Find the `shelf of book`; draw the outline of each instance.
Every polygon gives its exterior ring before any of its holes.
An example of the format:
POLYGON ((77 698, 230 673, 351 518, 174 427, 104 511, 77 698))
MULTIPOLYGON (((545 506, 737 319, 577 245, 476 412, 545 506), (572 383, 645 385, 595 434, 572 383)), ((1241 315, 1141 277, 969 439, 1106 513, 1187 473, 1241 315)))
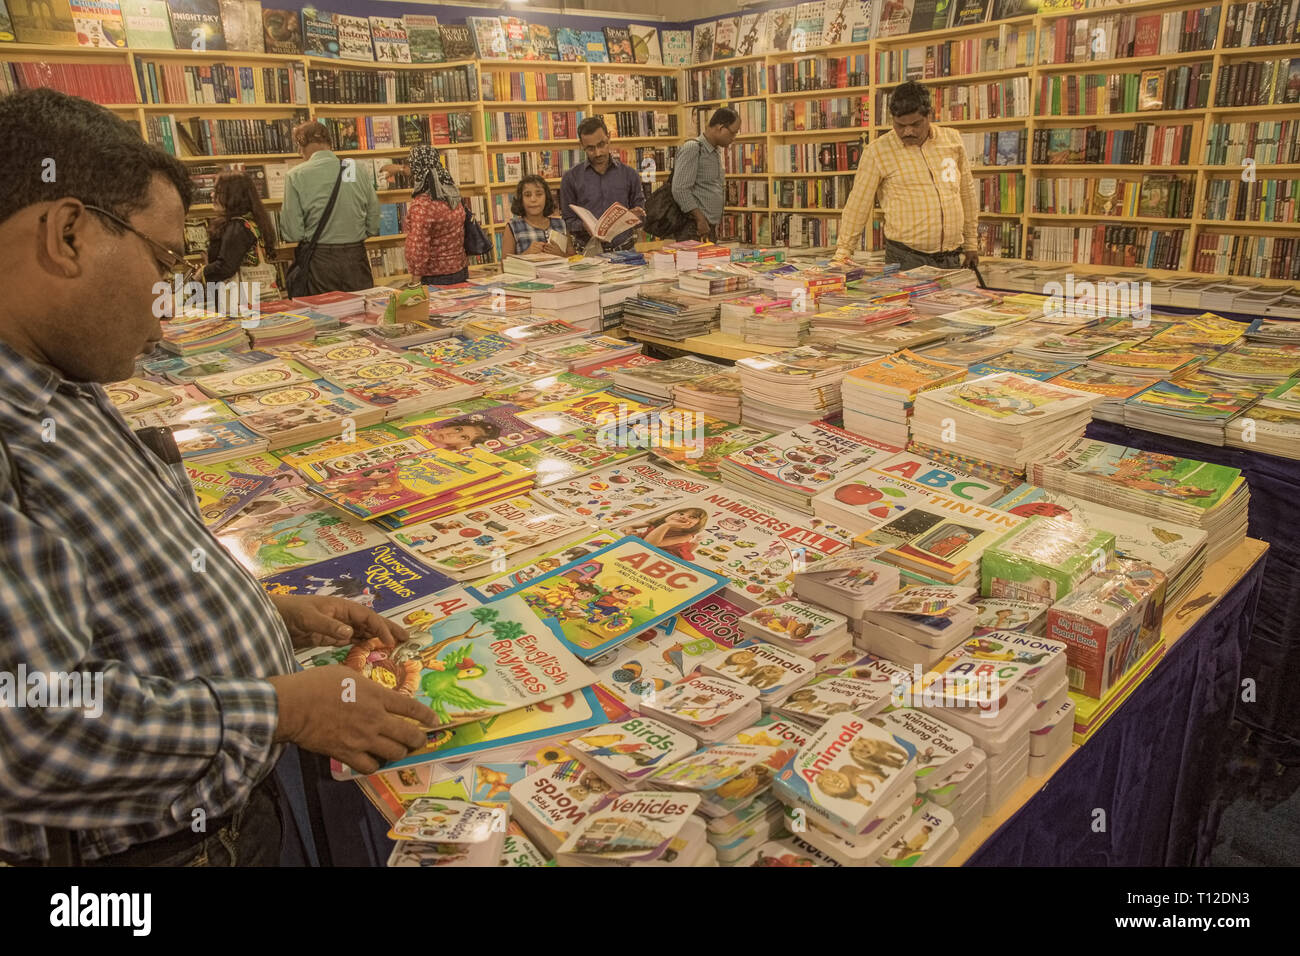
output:
MULTIPOLYGON (((982 71, 956 76, 948 76, 928 78, 921 81, 929 88, 936 86, 965 84, 983 81, 1000 79, 1009 76, 1028 75, 1031 68, 1026 66, 1003 69, 982 71)), ((881 90, 894 88, 907 81, 893 81, 874 84, 874 89, 881 90)))
POLYGON ((1212 58, 1212 51, 1206 50, 1175 52, 1135 57, 1038 64, 1033 68, 1039 73, 1070 72, 1095 73, 1103 71, 1125 71, 1129 68, 1136 67, 1140 68, 1173 62, 1206 60, 1212 58))
POLYGON ((796 91, 774 92, 769 92, 766 97, 769 100, 775 100, 796 98, 816 98, 828 96, 835 96, 861 94, 868 94, 872 91, 872 86, 853 86, 849 87, 829 87, 796 91))

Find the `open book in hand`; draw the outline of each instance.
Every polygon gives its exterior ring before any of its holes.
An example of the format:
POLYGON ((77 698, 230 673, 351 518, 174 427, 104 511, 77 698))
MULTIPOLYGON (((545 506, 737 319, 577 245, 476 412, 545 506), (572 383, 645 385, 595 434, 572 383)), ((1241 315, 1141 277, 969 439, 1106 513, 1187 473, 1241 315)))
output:
POLYGON ((619 203, 614 203, 598 219, 587 209, 577 206, 569 206, 570 210, 578 216, 591 236, 602 241, 609 241, 626 232, 641 225, 642 218, 619 203))

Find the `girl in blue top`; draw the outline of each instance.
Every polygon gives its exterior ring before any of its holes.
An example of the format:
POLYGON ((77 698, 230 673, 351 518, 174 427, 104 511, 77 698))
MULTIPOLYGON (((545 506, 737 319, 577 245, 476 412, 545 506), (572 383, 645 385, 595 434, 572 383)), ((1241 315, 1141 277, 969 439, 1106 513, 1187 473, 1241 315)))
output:
POLYGON ((557 215, 557 204, 551 189, 544 178, 534 173, 523 177, 518 184, 510 207, 515 217, 510 220, 502 241, 503 254, 542 253, 565 256, 570 254, 570 240, 563 219, 557 215))

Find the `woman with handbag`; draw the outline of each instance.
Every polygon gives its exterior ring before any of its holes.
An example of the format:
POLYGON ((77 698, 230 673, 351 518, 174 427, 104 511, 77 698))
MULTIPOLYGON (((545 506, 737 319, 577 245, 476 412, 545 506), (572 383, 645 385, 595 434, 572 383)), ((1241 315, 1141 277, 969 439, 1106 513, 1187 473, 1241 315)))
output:
POLYGON ((234 281, 238 284, 241 309, 256 309, 256 302, 277 300, 283 297, 275 265, 276 241, 274 226, 258 195, 251 178, 245 173, 228 171, 221 174, 214 185, 213 202, 217 215, 209 224, 210 238, 205 265, 199 278, 205 283, 234 281))
POLYGON ((436 146, 418 145, 411 148, 408 163, 412 186, 412 198, 407 207, 405 227, 405 256, 409 273, 426 285, 450 285, 464 282, 468 277, 468 259, 465 247, 466 211, 454 179, 445 167, 436 146))
POLYGON ((286 275, 287 293, 293 297, 334 291, 354 291, 375 286, 364 242, 367 236, 379 235, 380 207, 372 180, 359 175, 355 163, 343 161, 332 151, 329 132, 323 124, 309 120, 293 129, 294 140, 304 161, 290 170, 285 179, 285 192, 280 219, 282 240, 298 243, 293 263, 286 275))

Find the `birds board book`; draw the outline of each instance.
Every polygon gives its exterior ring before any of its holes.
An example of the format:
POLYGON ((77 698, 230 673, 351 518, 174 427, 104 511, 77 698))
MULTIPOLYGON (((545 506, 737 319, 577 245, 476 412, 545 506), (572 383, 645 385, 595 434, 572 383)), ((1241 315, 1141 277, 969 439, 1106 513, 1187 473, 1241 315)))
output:
POLYGON ((582 520, 550 512, 526 496, 487 504, 474 510, 427 522, 409 525, 393 533, 393 539, 426 560, 432 568, 457 580, 466 580, 505 570, 507 558, 525 551, 535 551, 579 536, 590 529, 582 520))
POLYGON ((761 714, 760 690, 724 677, 697 672, 662 692, 647 696, 640 701, 638 709, 665 723, 682 730, 705 743, 715 743, 725 739, 737 730, 750 726, 761 714))
POLYGON ((611 528, 634 520, 646 521, 673 509, 685 496, 699 494, 715 487, 708 482, 641 462, 606 467, 589 474, 535 489, 531 494, 534 499, 558 512, 579 517, 601 528, 611 528))
POLYGON ((262 580, 263 587, 271 595, 308 595, 341 597, 362 605, 382 615, 390 614, 397 609, 432 596, 455 584, 453 579, 426 566, 417 557, 389 542, 371 548, 352 552, 301 568, 280 572, 262 580))
POLYGON ((699 794, 668 793, 657 791, 636 791, 612 796, 607 804, 581 821, 555 855, 560 865, 615 865, 648 864, 665 859, 679 834, 684 834, 701 802, 699 794))
POLYGON ((616 789, 627 789, 650 777, 654 772, 696 751, 699 743, 693 737, 656 720, 641 716, 632 716, 627 719, 597 727, 568 741, 564 747, 616 789))
POLYGON ((394 648, 372 647, 365 661, 344 661, 362 673, 433 709, 438 720, 432 729, 452 728, 575 692, 595 682, 595 676, 558 641, 520 598, 504 597, 489 605, 461 611, 411 635, 410 639, 394 648))
POLYGON ((841 713, 829 719, 787 763, 777 775, 773 785, 779 799, 807 810, 813 820, 842 833, 857 835, 879 818, 881 806, 912 782, 916 750, 913 744, 853 713, 841 713))
POLYGON ((542 619, 562 645, 588 662, 726 585, 724 577, 678 559, 635 538, 625 537, 609 546, 514 589, 492 600, 521 599, 542 619))
POLYGON ((622 526, 622 530, 670 553, 728 577, 727 597, 746 609, 783 600, 792 594, 792 575, 796 569, 849 548, 850 533, 816 518, 801 515, 754 498, 737 495, 724 488, 716 488, 680 501, 675 509, 652 518, 631 520, 622 526))

